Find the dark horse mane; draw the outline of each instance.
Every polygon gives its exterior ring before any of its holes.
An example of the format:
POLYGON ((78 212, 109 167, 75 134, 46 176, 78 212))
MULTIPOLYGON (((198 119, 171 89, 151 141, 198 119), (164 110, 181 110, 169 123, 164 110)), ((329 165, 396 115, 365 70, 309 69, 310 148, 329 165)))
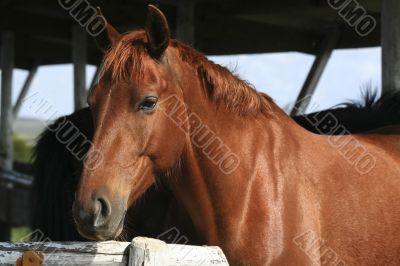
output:
POLYGON ((387 112, 396 113, 400 115, 400 92, 393 92, 387 93, 379 97, 378 90, 368 87, 363 90, 361 100, 354 100, 344 103, 335 106, 334 108, 346 108, 350 110, 352 109, 356 109, 371 110, 379 112, 387 112))
POLYGON ((377 90, 373 90, 368 88, 363 91, 361 100, 355 101, 351 101, 337 105, 330 109, 312 113, 305 115, 300 115, 292 118, 300 125, 313 133, 324 134, 331 134, 330 132, 324 130, 330 130, 330 128, 316 127, 315 125, 316 121, 321 121, 329 115, 337 120, 346 129, 348 134, 352 134, 365 132, 392 125, 400 124, 400 92, 393 92, 385 94, 379 98, 377 90))
POLYGON ((71 241, 83 240, 74 228, 74 222, 72 216, 72 205, 74 198, 75 190, 79 180, 82 169, 82 164, 66 149, 66 144, 62 144, 57 138, 54 130, 67 121, 72 122, 87 138, 92 138, 93 132, 91 113, 89 109, 85 108, 76 112, 71 115, 59 118, 44 131, 39 137, 35 148, 33 165, 34 179, 34 199, 35 197, 33 216, 33 229, 39 229, 44 236, 49 238, 53 241, 71 241))
MULTIPOLYGON (((230 70, 209 60, 206 56, 191 47, 176 40, 170 40, 170 47, 176 48, 182 61, 187 63, 195 71, 199 78, 204 84, 209 98, 217 103, 224 103, 228 110, 242 116, 255 115, 261 113, 270 114, 271 108, 273 101, 270 97, 258 92, 251 84, 232 74, 230 70)), ((146 49, 146 36, 144 31, 128 32, 122 36, 120 41, 107 52, 104 59, 102 74, 107 82, 116 81, 124 81, 130 78, 132 71, 136 72, 139 79, 145 72, 145 64, 142 64, 144 57, 150 57, 146 49)))

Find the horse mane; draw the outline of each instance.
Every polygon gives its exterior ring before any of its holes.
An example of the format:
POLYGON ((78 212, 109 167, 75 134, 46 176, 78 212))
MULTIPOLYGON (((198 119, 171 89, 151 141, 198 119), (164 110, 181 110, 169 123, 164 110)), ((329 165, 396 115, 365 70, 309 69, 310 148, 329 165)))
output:
POLYGON ((139 79, 143 77, 144 71, 143 59, 146 55, 146 49, 145 40, 146 36, 144 31, 137 32, 136 31, 123 34, 120 41, 116 45, 111 47, 106 53, 104 57, 100 77, 104 77, 106 82, 117 81, 126 81, 130 79, 133 71, 136 72, 136 77, 139 79))
POLYGON ((380 98, 379 96, 377 88, 373 88, 369 85, 361 89, 361 100, 354 100, 337 105, 333 108, 346 108, 350 110, 353 109, 360 109, 373 111, 380 112, 388 112, 395 113, 400 115, 400 92, 395 91, 393 92, 384 93, 380 98))
MULTIPOLYGON (((34 183, 32 191, 34 199, 32 217, 32 224, 33 228, 39 229, 38 235, 33 237, 41 239, 44 237, 49 238, 53 241, 80 241, 84 240, 77 231, 72 216, 72 206, 75 192, 80 176, 82 164, 67 148, 67 144, 61 143, 56 135, 55 129, 68 121, 77 127, 81 133, 90 138, 93 136, 93 125, 90 108, 84 108, 68 116, 62 117, 58 119, 47 127, 39 137, 35 148, 33 166, 34 183)), ((79 139, 73 141, 75 144, 79 139)))
MULTIPOLYGON (((190 47, 176 40, 171 40, 169 46, 176 48, 182 61, 187 63, 195 72, 206 90, 207 94, 211 100, 218 104, 223 103, 229 111, 242 116, 256 115, 262 113, 266 115, 271 113, 273 101, 270 97, 265 94, 257 92, 249 82, 241 79, 226 68, 213 62, 201 53, 190 47)), ((102 74, 108 82, 115 81, 124 81, 131 78, 132 71, 136 71, 135 76, 140 79, 146 71, 143 63, 143 58, 150 57, 146 48, 147 39, 144 31, 135 31, 124 34, 119 42, 106 53, 103 64, 102 74)))
POLYGON ((336 105, 332 108, 345 108, 352 109, 350 108, 361 109, 377 109, 377 102, 382 100, 379 96, 377 90, 370 87, 366 87, 366 89, 362 89, 361 92, 361 99, 359 100, 351 100, 347 102, 341 103, 337 105, 336 105))
MULTIPOLYGON (((400 92, 384 93, 380 98, 377 89, 373 89, 370 85, 362 90, 362 96, 360 100, 354 100, 339 104, 329 109, 324 110, 305 115, 301 115, 293 117, 296 122, 304 128, 312 132, 320 134, 332 134, 331 130, 330 126, 326 128, 327 132, 321 131, 321 127, 316 126, 315 121, 322 121, 329 115, 334 117, 340 125, 345 127, 348 133, 363 133, 381 128, 400 124, 400 92)), ((333 134, 342 134, 344 133, 336 130, 333 134)))

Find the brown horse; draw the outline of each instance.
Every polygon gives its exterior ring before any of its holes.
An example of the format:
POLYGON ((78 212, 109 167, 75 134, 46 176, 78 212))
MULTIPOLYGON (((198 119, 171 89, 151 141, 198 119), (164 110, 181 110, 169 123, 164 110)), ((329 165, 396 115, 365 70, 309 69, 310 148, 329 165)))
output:
POLYGON ((198 234, 206 244, 221 246, 232 265, 370 265, 397 264, 400 256, 400 213, 395 207, 400 202, 399 169, 400 152, 399 135, 354 135, 334 137, 314 135, 297 125, 267 97, 263 96, 225 69, 213 63, 192 48, 170 39, 167 22, 163 14, 155 7, 150 5, 145 30, 119 35, 111 25, 107 26, 111 45, 104 59, 104 69, 99 83, 90 94, 88 101, 93 115, 95 127, 93 144, 79 183, 74 205, 73 213, 79 232, 86 237, 98 240, 115 238, 122 230, 126 211, 159 177, 167 181, 180 205, 189 215, 198 234))
MULTIPOLYGON (((93 130, 93 122, 91 113, 89 108, 84 108, 68 116, 62 117, 49 126, 41 135, 35 148, 34 169, 34 187, 33 192, 35 197, 32 228, 40 229, 40 233, 54 241, 78 241, 82 239, 76 231, 71 212, 75 191, 82 172, 82 160, 72 154, 86 153, 90 146, 84 144, 86 139, 92 140, 93 130), (87 138, 76 138, 76 133, 70 134, 67 141, 60 142, 57 136, 66 131, 67 127, 61 125, 72 125, 87 138)), ((378 99, 376 91, 366 89, 364 97, 360 100, 341 104, 335 108, 293 117, 294 121, 311 132, 327 134, 357 133, 374 130, 380 127, 395 125, 400 123, 400 93, 384 95, 378 99), (335 130, 335 124, 344 126, 348 130, 344 132, 335 130), (332 123, 335 118, 338 122, 332 123)), ((171 192, 163 180, 159 179, 159 183, 154 185, 146 191, 144 198, 128 209, 123 232, 118 239, 128 241, 136 236, 158 237, 166 235, 162 234, 175 226, 179 231, 180 235, 186 236, 190 243, 196 243, 196 238, 188 226, 191 222, 182 222, 182 214, 176 213, 184 210, 177 210, 171 192)), ((20 172, 27 169, 21 169, 18 164, 13 166, 20 172)), ((171 241, 171 236, 167 234, 164 240, 171 241)))
MULTIPOLYGON (((52 124, 43 132, 38 140, 35 150, 34 165, 34 180, 33 221, 32 228, 40 229, 40 233, 54 241, 79 241, 83 240, 76 231, 71 212, 75 191, 82 172, 82 160, 72 154, 86 153, 91 145, 84 145, 86 139, 92 140, 94 130, 92 116, 89 108, 85 108, 70 115, 60 118, 52 124), (68 140, 59 141, 59 135, 72 126, 87 138, 76 138, 76 132, 68 135, 68 140)), ((380 127, 395 125, 400 123, 400 93, 384 95, 378 99, 377 93, 370 89, 365 91, 364 96, 360 101, 354 101, 338 105, 335 109, 329 109, 309 114, 292 117, 296 122, 303 127, 313 132, 327 134, 356 133, 374 130, 380 127), (335 130, 335 124, 344 126, 348 131, 343 132, 335 130), (338 121, 332 124, 333 118, 338 121)), ((171 192, 164 180, 160 179, 146 193, 138 203, 128 209, 123 232, 117 239, 128 241, 136 236, 159 237, 167 236, 163 240, 174 242, 175 237, 165 233, 176 227, 181 235, 187 237, 189 243, 196 243, 196 238, 190 228, 191 222, 181 220, 186 216, 179 213, 183 209, 175 209, 176 205, 171 192)), ((32 175, 30 169, 21 168, 18 163, 13 166, 17 171, 32 175)))
MULTIPOLYGON (((35 148, 33 174, 34 176, 32 226, 39 233, 33 237, 38 239, 45 237, 55 241, 80 241, 85 240, 77 233, 72 216, 72 205, 77 185, 81 175, 83 166, 82 160, 90 147, 90 142, 93 136, 93 122, 91 113, 89 108, 84 108, 70 115, 59 118, 44 131, 39 138, 35 148)), ((163 180, 160 181, 147 190, 144 196, 128 209, 123 232, 118 238, 118 240, 130 241, 137 236, 160 238, 167 241, 171 241, 180 236, 186 236, 190 243, 196 243, 196 239, 186 221, 186 215, 178 213, 172 200, 173 196, 163 180), (171 231, 175 227, 179 232, 171 231), (166 233, 169 229, 171 234, 166 233), (174 237, 174 233, 179 235, 174 237)))

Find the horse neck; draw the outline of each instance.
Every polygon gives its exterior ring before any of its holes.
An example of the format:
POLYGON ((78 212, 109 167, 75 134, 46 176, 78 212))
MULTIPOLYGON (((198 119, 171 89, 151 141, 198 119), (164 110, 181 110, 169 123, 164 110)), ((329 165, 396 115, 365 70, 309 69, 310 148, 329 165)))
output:
POLYGON ((218 107, 207 98, 200 82, 194 82, 196 74, 189 78, 192 72, 186 71, 181 85, 187 108, 188 116, 195 113, 200 119, 203 128, 187 138, 187 142, 182 157, 178 177, 170 181, 174 194, 188 212, 194 223, 199 235, 204 236, 207 243, 221 245, 237 226, 248 218, 243 212, 246 210, 250 212, 254 210, 256 204, 259 212, 262 205, 268 208, 269 197, 265 197, 265 190, 271 191, 270 198, 278 197, 273 193, 280 190, 270 187, 279 185, 279 178, 283 170, 281 160, 288 160, 292 150, 297 151, 307 144, 303 143, 305 131, 298 126, 282 111, 272 103, 271 117, 261 113, 254 116, 246 117, 233 113, 222 106, 218 107), (220 158, 240 159, 238 166, 229 168, 223 163, 230 163, 220 158), (227 147, 224 154, 213 158, 215 148, 222 146, 227 147), (209 137, 208 141, 203 139, 199 142, 199 135, 209 137), (190 84, 185 84, 184 80, 191 80, 190 84))

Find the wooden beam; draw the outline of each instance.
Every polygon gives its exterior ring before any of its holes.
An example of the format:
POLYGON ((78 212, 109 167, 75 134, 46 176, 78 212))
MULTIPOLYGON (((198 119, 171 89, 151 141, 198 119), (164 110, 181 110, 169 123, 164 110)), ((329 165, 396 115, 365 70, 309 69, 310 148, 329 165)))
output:
POLYGON ((340 36, 340 33, 337 29, 330 34, 325 37, 321 44, 320 52, 318 53, 316 57, 309 73, 299 94, 297 98, 294 106, 291 113, 292 116, 298 115, 304 113, 316 88, 326 66, 333 51, 339 40, 340 36))
MULTIPOLYGON (((1 58, 1 107, 0 130, 0 168, 7 170, 12 170, 13 158, 12 127, 12 119, 13 121, 12 112, 12 84, 14 64, 14 32, 3 32, 1 36, 2 37, 1 58)), ((10 231, 11 227, 7 218, 0 225, 0 236, 4 238, 10 237, 10 231)), ((8 209, 10 204, 8 194, 10 193, 6 193, 6 212, 9 213, 8 209)))
MULTIPOLYGON (((43 36, 50 36, 54 38, 67 40, 70 39, 70 20, 66 20, 52 19, 36 15, 31 12, 27 13, 15 11, 11 11, 8 9, 3 9, 4 13, 0 15, 0 31, 10 30, 10 28, 15 32, 24 36, 34 35, 38 37, 43 36)), ((69 14, 60 7, 57 7, 64 13, 69 17, 69 14)))
POLYGON ((0 170, 0 228, 7 228, 8 230, 0 230, 0 241, 10 241, 10 227, 28 226, 32 225, 31 221, 32 215, 31 211, 33 206, 31 198, 32 198, 32 189, 33 177, 14 171, 0 170))
POLYGON ((382 92, 385 93, 400 91, 400 18, 400 0, 382 0, 381 27, 381 35, 382 57, 382 92))
POLYGON ((125 252, 130 243, 126 242, 106 241, 108 242, 71 242, 67 243, 53 242, 45 236, 37 232, 39 236, 35 239, 35 243, 22 242, 14 244, 12 243, 0 243, 0 248, 1 252, 0 259, 0 265, 15 265, 16 260, 22 256, 24 252, 30 250, 41 251, 45 259, 45 265, 51 266, 60 265, 100 265, 123 266, 127 266, 127 253, 125 252))
POLYGON ((14 64, 14 34, 11 32, 3 32, 2 35, 1 60, 1 113, 0 140, 0 167, 7 170, 12 170, 12 157, 13 153, 12 140, 12 84, 14 64))
POLYGON ((87 35, 85 31, 78 25, 74 25, 72 29, 72 56, 74 79, 74 109, 78 110, 86 106, 86 74, 87 52, 87 35))
POLYGON ((194 45, 195 41, 194 33, 195 27, 195 3, 190 0, 179 0, 177 7, 177 19, 176 38, 190 45, 194 45))
POLYGON ((14 119, 17 118, 19 112, 22 105, 22 103, 26 96, 31 86, 33 80, 37 72, 39 65, 38 63, 35 63, 30 70, 28 75, 24 83, 16 102, 13 108, 13 117, 14 119))
POLYGON ((141 237, 137 237, 130 242, 123 242, 110 241, 102 242, 52 242, 38 231, 38 235, 34 241, 30 243, 26 242, 14 243, 0 243, 0 265, 14 265, 17 259, 24 255, 32 255, 24 252, 29 251, 40 251, 45 259, 45 265, 90 265, 139 266, 162 266, 166 265, 175 266, 195 266, 202 265, 225 266, 229 265, 223 251, 219 247, 207 246, 196 246, 176 244, 167 244, 160 240, 141 237))

